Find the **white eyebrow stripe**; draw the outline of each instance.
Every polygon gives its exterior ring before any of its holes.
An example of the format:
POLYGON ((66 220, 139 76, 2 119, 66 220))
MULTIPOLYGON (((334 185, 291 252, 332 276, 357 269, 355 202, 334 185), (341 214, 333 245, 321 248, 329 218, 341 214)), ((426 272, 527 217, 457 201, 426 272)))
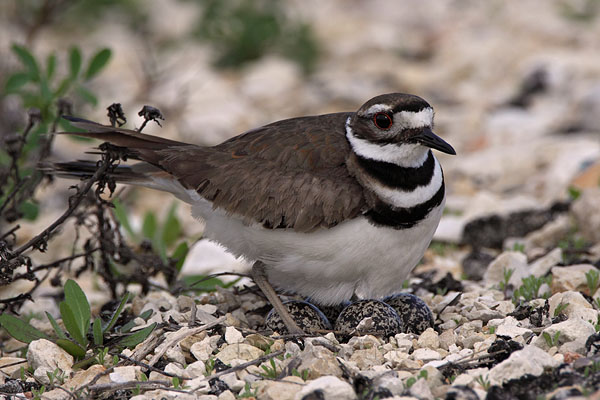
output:
POLYGON ((412 129, 426 127, 431 127, 433 123, 434 112, 432 108, 428 107, 418 112, 406 111, 402 111, 394 113, 394 123, 401 129, 412 129))
POLYGON ((374 114, 378 112, 386 111, 390 111, 391 109, 388 105, 380 104, 375 104, 367 109, 362 115, 367 116, 373 115, 374 114))

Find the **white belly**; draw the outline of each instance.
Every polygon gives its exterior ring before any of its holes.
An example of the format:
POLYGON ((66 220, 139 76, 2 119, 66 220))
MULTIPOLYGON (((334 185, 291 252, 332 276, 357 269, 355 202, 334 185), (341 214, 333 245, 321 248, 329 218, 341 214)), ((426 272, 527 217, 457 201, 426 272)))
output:
POLYGON ((309 233, 299 233, 292 230, 266 229, 257 224, 249 226, 219 210, 213 210, 209 202, 194 193, 189 193, 193 200, 192 212, 195 217, 200 217, 206 221, 205 237, 220 243, 237 256, 242 256, 251 261, 259 260, 267 264, 269 281, 277 288, 311 298, 314 302, 325 305, 336 304, 349 299, 355 293, 362 298, 379 298, 400 290, 403 282, 422 257, 437 227, 442 214, 444 203, 433 209, 425 220, 411 228, 398 230, 390 228, 374 226, 365 218, 359 217, 340 224, 330 229, 322 229, 309 233))

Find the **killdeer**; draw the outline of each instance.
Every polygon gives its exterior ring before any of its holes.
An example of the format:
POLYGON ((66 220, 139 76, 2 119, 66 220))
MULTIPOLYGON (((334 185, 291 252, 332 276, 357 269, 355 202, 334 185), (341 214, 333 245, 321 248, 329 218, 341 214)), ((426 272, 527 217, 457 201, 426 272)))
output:
MULTIPOLYGON (((432 132, 434 109, 422 98, 410 94, 392 93, 373 97, 356 111, 287 119, 250 130, 213 147, 206 147, 178 142, 68 116, 74 126, 87 131, 75 134, 103 140, 123 148, 129 158, 142 161, 130 166, 121 166, 114 171, 116 180, 170 192, 191 205, 193 216, 206 221, 205 236, 223 245, 235 255, 254 261, 252 276, 284 321, 290 333, 301 332, 277 296, 273 287, 309 298, 318 304, 333 305, 349 300, 353 295, 363 298, 381 298, 397 291, 425 252, 439 223, 445 200, 443 171, 431 148, 449 154, 456 154, 452 146, 432 132)), ((76 176, 90 174, 81 163, 63 163, 56 166, 58 174, 76 176)))

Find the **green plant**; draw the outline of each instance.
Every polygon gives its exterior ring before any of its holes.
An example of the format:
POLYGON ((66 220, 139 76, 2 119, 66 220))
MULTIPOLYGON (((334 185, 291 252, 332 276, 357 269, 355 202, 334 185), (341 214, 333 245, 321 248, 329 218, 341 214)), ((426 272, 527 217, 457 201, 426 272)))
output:
POLYGON ((483 375, 479 375, 475 380, 485 391, 488 391, 491 385, 487 375, 484 377, 483 375))
POLYGON ((61 369, 57 368, 54 371, 50 372, 46 372, 47 376, 49 380, 50 386, 54 386, 55 384, 55 380, 60 385, 64 384, 65 380, 65 372, 60 370, 61 369))
POLYGON ((547 332, 542 332, 542 336, 548 346, 548 347, 552 347, 560 345, 559 344, 559 340, 561 332, 560 331, 556 331, 554 335, 552 336, 547 332))
POLYGON ((172 378, 172 384, 175 389, 177 389, 181 390, 185 388, 186 387, 182 384, 184 383, 180 381, 180 378, 175 376, 175 377, 172 378))
POLYGON ((590 376, 590 374, 594 375, 600 372, 600 361, 593 361, 592 365, 586 366, 584 370, 584 377, 586 378, 590 376))
MULTIPOLYGON (((522 279, 522 285, 514 292, 513 297, 513 302, 517 305, 522 297, 526 301, 530 301, 534 299, 539 298, 539 290, 544 283, 551 285, 552 276, 550 275, 547 277, 536 277, 531 275, 522 279)), ((550 293, 545 292, 541 297, 545 298, 549 297, 550 293)))
POLYGON ((208 359, 205 364, 206 372, 206 376, 207 376, 211 375, 214 370, 215 366, 215 358, 212 357, 208 359))
MULTIPOLYGON (((98 317, 91 323, 91 312, 89 303, 84 293, 76 282, 69 279, 65 285, 65 300, 58 305, 66 333, 60 326, 51 314, 46 313, 57 337, 52 339, 26 322, 9 314, 0 314, 0 324, 13 338, 26 343, 43 338, 53 341, 77 359, 85 357, 87 349, 102 349, 104 342, 104 337, 111 333, 129 298, 129 294, 125 295, 108 321, 103 321, 98 317), (93 342, 89 342, 90 329, 93 342)), ((122 327, 116 338, 111 338, 111 345, 118 348, 133 347, 145 340, 155 327, 156 323, 130 334, 125 335, 133 325, 129 327, 122 327)))
POLYGON ((596 269, 592 269, 585 273, 585 275, 588 289, 589 289, 589 295, 592 296, 596 293, 597 290, 600 285, 600 274, 598 270, 596 269))
POLYGON ((56 131, 56 126, 60 125, 64 128, 71 127, 67 122, 59 118, 60 114, 69 112, 71 103, 65 100, 66 96, 72 98, 71 94, 75 93, 82 102, 93 105, 97 103, 96 96, 87 88, 87 84, 101 72, 111 58, 111 50, 101 49, 85 62, 78 47, 72 47, 68 55, 68 72, 60 78, 57 76, 58 60, 56 53, 49 54, 44 62, 39 59, 24 46, 13 44, 11 50, 20 63, 20 67, 6 77, 0 97, 18 97, 22 106, 29 110, 29 123, 20 133, 12 133, 3 138, 0 148, 0 176, 6 176, 0 182, 0 212, 8 222, 12 222, 22 217, 29 220, 35 219, 38 214, 37 204, 31 198, 43 175, 35 166, 40 161, 44 161, 49 155, 53 136, 44 134, 56 131))
POLYGON ((569 305, 569 303, 562 303, 562 302, 555 308, 554 313, 554 317, 556 317, 560 315, 569 305))
POLYGON ((308 369, 305 369, 300 372, 295 368, 294 367, 291 371, 291 375, 299 377, 305 381, 307 380, 310 372, 308 369))
POLYGON ((251 390, 250 385, 249 383, 246 383, 244 389, 244 391, 239 394, 238 398, 256 398, 257 396, 257 391, 258 389, 251 390))
POLYGON ((314 69, 319 53, 319 47, 310 25, 292 19, 286 15, 280 2, 276 0, 248 1, 224 0, 201 0, 202 12, 195 33, 197 37, 214 45, 217 56, 215 62, 218 67, 239 67, 249 62, 260 58, 267 54, 277 53, 292 60, 302 67, 304 73, 309 73, 314 69))
POLYGON ((495 334, 497 327, 495 326, 490 326, 489 329, 489 333, 491 334, 495 334))
POLYGON ((272 357, 269 361, 269 365, 261 365, 261 368, 265 371, 264 373, 260 373, 261 376, 268 379, 276 379, 278 375, 277 368, 275 362, 273 358, 272 357))
POLYGON ((34 400, 42 400, 42 397, 45 391, 45 386, 41 386, 38 390, 34 389, 31 390, 33 397, 34 400))
POLYGON ((525 244, 523 243, 519 243, 517 242, 513 244, 512 252, 513 251, 518 252, 525 253, 525 244))
POLYGON ((406 388, 410 388, 411 386, 415 384, 418 379, 427 379, 428 375, 427 371, 425 370, 421 370, 417 376, 415 378, 414 376, 407 379, 405 383, 406 388))
POLYGON ((509 282, 514 272, 514 269, 508 269, 504 268, 503 271, 503 279, 499 284, 499 289, 504 292, 508 288, 509 282))

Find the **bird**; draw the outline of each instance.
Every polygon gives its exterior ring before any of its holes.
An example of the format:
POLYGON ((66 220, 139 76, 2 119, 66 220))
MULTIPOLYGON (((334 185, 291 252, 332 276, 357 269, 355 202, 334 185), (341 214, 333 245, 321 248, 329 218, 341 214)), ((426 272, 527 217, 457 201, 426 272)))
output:
MULTIPOLYGON (((340 304, 354 298, 378 299, 397 292, 408 275, 421 259, 429 245, 442 215, 446 194, 442 168, 432 149, 455 156, 455 149, 432 131, 434 120, 434 108, 420 96, 403 93, 388 93, 371 98, 354 112, 342 112, 285 119, 252 129, 214 146, 189 144, 102 124, 71 116, 64 117, 82 131, 69 133, 102 140, 120 148, 134 164, 117 166, 111 173, 116 181, 165 191, 190 204, 192 216, 205 221, 204 236, 221 244, 233 254, 252 262, 252 278, 281 317, 290 334, 303 333, 280 300, 275 290, 304 297, 323 306, 340 304)), ((91 176, 95 163, 66 162, 54 164, 57 175, 73 177, 91 176)))

